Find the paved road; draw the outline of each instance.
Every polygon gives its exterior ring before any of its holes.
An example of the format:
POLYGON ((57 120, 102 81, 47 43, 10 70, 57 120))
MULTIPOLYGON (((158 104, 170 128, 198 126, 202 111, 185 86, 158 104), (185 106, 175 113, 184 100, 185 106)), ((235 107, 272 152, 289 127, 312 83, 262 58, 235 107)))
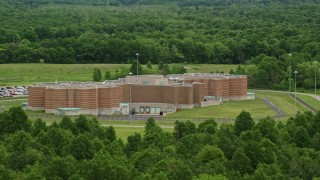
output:
POLYGON ((280 108, 275 105, 269 100, 268 99, 263 97, 258 97, 260 98, 267 104, 275 111, 279 114, 278 115, 277 117, 281 117, 285 116, 285 114, 280 108))

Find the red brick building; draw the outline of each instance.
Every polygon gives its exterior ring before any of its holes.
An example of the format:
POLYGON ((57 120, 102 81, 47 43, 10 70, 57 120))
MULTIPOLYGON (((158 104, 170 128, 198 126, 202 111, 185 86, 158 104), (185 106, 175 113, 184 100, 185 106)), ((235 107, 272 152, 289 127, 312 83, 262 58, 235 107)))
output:
POLYGON ((118 80, 101 83, 90 82, 86 83, 72 82, 46 83, 35 84, 29 87, 29 101, 28 105, 30 110, 44 110, 48 113, 65 114, 69 114, 73 115, 78 114, 108 115, 113 114, 127 114, 132 111, 142 114, 155 114, 175 112, 176 109, 191 108, 198 106, 204 106, 220 104, 222 101, 235 100, 243 100, 247 99, 247 77, 240 75, 234 76, 218 74, 185 74, 183 75, 171 75, 166 78, 159 75, 151 75, 133 76, 118 80))

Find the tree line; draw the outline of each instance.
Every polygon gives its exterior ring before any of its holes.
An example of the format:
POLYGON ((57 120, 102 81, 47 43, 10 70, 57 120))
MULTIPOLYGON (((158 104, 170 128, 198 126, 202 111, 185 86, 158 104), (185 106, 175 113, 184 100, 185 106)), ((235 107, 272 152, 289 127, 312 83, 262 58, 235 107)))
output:
POLYGON ((254 65, 245 71, 250 77, 250 87, 270 87, 276 89, 287 89, 289 83, 293 84, 294 77, 293 73, 295 69, 302 73, 297 73, 297 87, 312 88, 314 79, 310 72, 312 61, 320 59, 320 37, 318 31, 320 23, 319 18, 320 6, 318 1, 301 1, 291 0, 276 1, 271 0, 251 1, 246 0, 236 1, 232 0, 224 1, 217 0, 159 1, 118 1, 120 5, 104 4, 113 1, 76 1, 72 0, 66 1, 51 0, 43 1, 12 1, 0 0, 0 63, 37 63, 42 59, 47 63, 107 63, 130 64, 136 59, 135 54, 139 52, 139 62, 146 65, 148 61, 156 65, 161 61, 168 64, 173 63, 198 63, 254 65), (291 58, 287 54, 292 54, 291 58))
POLYGON ((264 118, 254 122, 249 112, 242 111, 236 119, 234 124, 223 124, 218 126, 213 118, 202 122, 197 127, 192 121, 176 121, 173 133, 164 132, 152 117, 146 121, 144 134, 136 133, 127 137, 127 143, 117 137, 113 127, 102 127, 95 117, 78 116, 74 121, 65 115, 60 121, 48 125, 41 119, 31 121, 20 107, 14 107, 0 114, 0 179, 9 179, 123 179, 208 179, 212 178, 223 179, 288 179, 292 178, 311 179, 320 177, 320 113, 314 114, 310 112, 299 113, 294 117, 289 118, 286 123, 276 121, 269 117, 264 118))

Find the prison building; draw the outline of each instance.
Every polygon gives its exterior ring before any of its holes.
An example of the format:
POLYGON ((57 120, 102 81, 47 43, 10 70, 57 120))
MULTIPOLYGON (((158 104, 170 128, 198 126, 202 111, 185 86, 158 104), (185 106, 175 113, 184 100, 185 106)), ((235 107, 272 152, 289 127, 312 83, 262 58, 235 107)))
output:
POLYGON ((204 91, 204 96, 211 98, 219 99, 220 98, 224 100, 222 101, 237 100, 243 100, 247 99, 247 76, 241 75, 218 74, 199 74, 193 73, 195 74, 187 74, 179 75, 181 74, 175 75, 170 75, 169 78, 172 82, 178 82, 191 83, 195 82, 202 83, 205 85, 203 87, 204 91))
POLYGON ((102 83, 92 82, 85 83, 81 82, 39 83, 29 87, 29 99, 28 108, 32 110, 44 110, 48 113, 64 115, 90 114, 97 115, 126 114, 132 113, 145 114, 164 114, 174 112, 178 109, 182 109, 207 106, 220 104, 224 101, 233 100, 243 100, 247 99, 247 77, 240 75, 234 76, 218 74, 185 74, 181 75, 171 75, 167 77, 160 75, 150 75, 130 76, 121 79, 110 81, 106 81, 102 83))
POLYGON ((28 103, 29 109, 36 110, 45 110, 47 113, 64 114, 70 115, 85 114, 101 115, 114 114, 116 110, 118 110, 119 105, 122 99, 122 90, 121 86, 109 85, 105 85, 89 84, 85 85, 74 83, 45 83, 36 85, 28 87, 29 95, 29 101, 28 103))

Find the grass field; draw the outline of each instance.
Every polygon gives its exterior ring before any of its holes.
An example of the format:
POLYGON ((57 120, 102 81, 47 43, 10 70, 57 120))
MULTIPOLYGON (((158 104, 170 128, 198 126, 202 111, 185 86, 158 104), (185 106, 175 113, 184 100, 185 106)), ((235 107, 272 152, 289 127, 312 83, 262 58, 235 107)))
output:
POLYGON ((2 64, 0 67, 0 86, 13 85, 31 85, 32 83, 45 82, 53 82, 57 80, 60 81, 92 81, 92 76, 93 68, 97 68, 101 69, 101 70, 104 75, 105 69, 112 71, 121 66, 129 67, 129 65, 109 64, 48 64, 2 64))
MULTIPOLYGON (((264 97, 268 99, 274 104, 280 108, 286 115, 291 115, 295 114, 295 104, 294 99, 291 98, 288 93, 284 92, 280 92, 264 91, 254 91, 256 94, 256 96, 264 97)), ((297 102, 296 110, 302 112, 307 111, 307 109, 302 106, 298 103, 297 102)))
POLYGON ((0 108, 2 108, 9 109, 10 107, 17 106, 21 106, 22 103, 28 102, 28 99, 26 98, 17 98, 13 99, 0 99, 0 108))
POLYGON ((225 64, 224 65, 220 64, 187 64, 188 65, 184 65, 189 73, 212 73, 218 72, 229 73, 230 69, 237 70, 235 69, 239 66, 237 65, 229 64, 231 65, 225 64))
POLYGON ((268 116, 275 116, 278 114, 274 111, 266 104, 261 100, 262 99, 257 98, 255 100, 237 101, 233 101, 225 102, 221 105, 217 106, 211 106, 202 108, 186 109, 173 114, 170 114, 169 117, 174 117, 207 118, 233 118, 237 117, 240 113, 240 112, 244 110, 250 112, 253 118, 262 118, 268 116))
MULTIPOLYGON (((92 81, 92 76, 93 68, 99 68, 103 76, 107 68, 111 72, 118 68, 122 66, 129 68, 131 66, 128 64, 0 64, 0 86, 17 85, 30 85, 34 83, 43 82, 53 82, 57 80, 60 81, 92 81)), ((184 65, 187 69, 188 72, 196 72, 205 73, 221 71, 228 73, 232 69, 236 69, 238 65, 225 65, 203 64, 200 65, 194 64, 190 65, 184 65)), ((157 65, 153 65, 153 68, 157 69, 157 65)))
POLYGON ((320 108, 320 101, 317 101, 314 97, 308 96, 310 95, 297 94, 298 99, 299 98, 311 106, 316 108, 318 111, 320 108))

